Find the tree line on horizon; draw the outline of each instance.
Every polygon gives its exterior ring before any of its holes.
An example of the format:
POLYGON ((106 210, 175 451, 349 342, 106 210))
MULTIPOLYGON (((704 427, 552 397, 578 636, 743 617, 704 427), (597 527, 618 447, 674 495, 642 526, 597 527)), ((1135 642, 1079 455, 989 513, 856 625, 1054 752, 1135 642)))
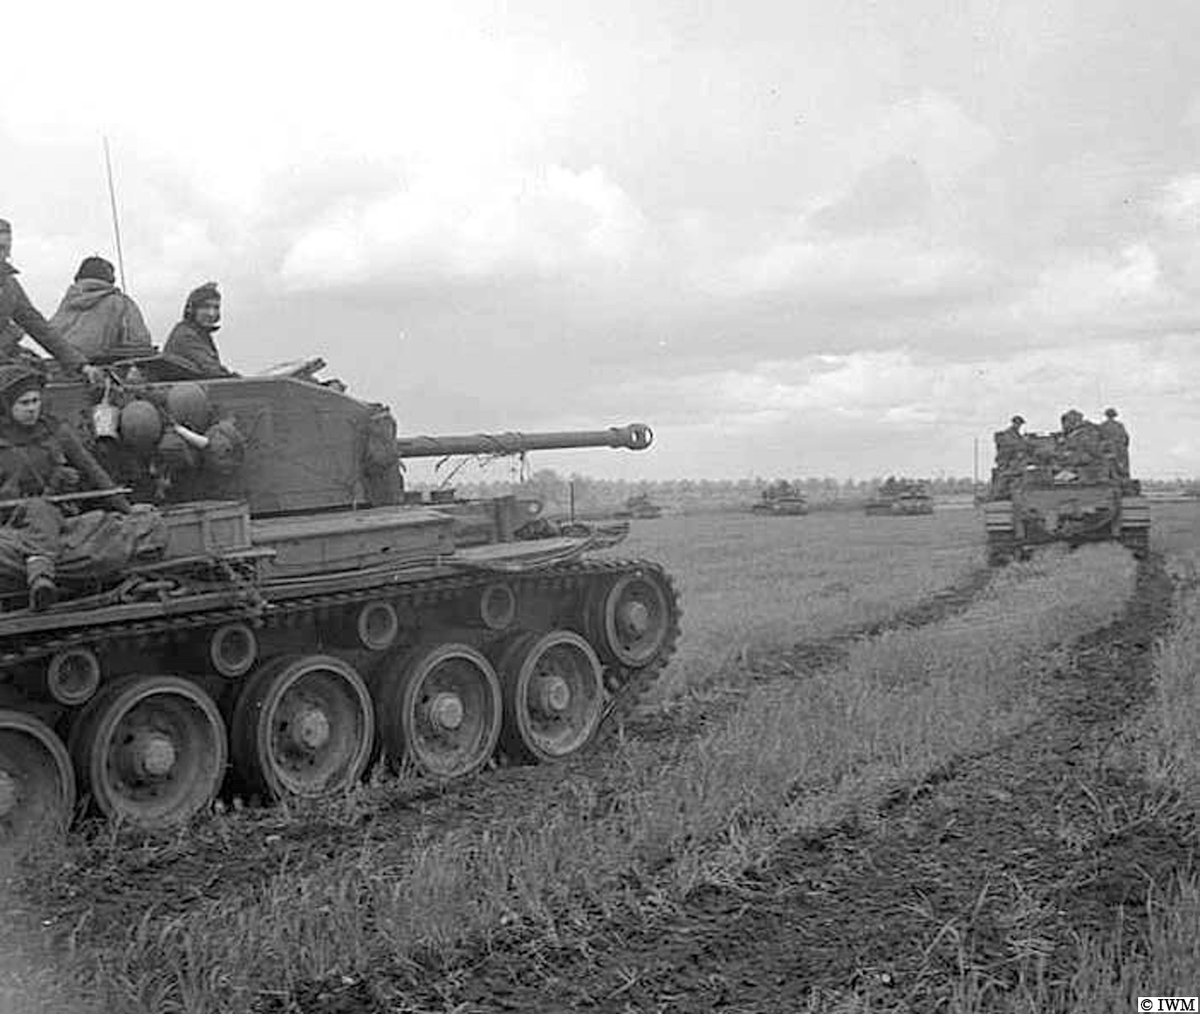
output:
MULTIPOLYGON (((522 480, 516 479, 454 483, 458 495, 470 499, 513 495, 539 498, 550 509, 568 510, 573 503, 576 511, 604 510, 622 506, 632 497, 644 496, 665 506, 696 504, 727 506, 752 503, 761 496, 763 489, 782 478, 793 484, 813 504, 837 502, 853 503, 868 500, 889 477, 878 476, 867 478, 821 476, 793 477, 745 477, 734 479, 605 479, 574 473, 564 476, 552 468, 537 469, 522 480)), ((934 476, 895 475, 890 478, 917 480, 925 483, 934 496, 971 496, 987 487, 986 479, 977 482, 968 476, 934 476)), ((1178 478, 1142 480, 1143 489, 1200 496, 1200 480, 1178 478)), ((429 484, 417 483, 413 488, 430 488, 429 484)))
MULTIPOLYGON (((470 498, 487 498, 511 494, 524 497, 537 497, 549 506, 567 509, 573 500, 576 511, 600 510, 620 506, 633 496, 645 496, 664 505, 695 503, 722 504, 751 503, 759 498, 763 489, 780 478, 755 476, 735 479, 685 479, 635 480, 598 478, 575 473, 565 476, 552 469, 538 469, 522 481, 504 480, 455 484, 459 495, 470 498)), ((811 477, 786 477, 811 503, 866 500, 887 477, 862 478, 811 477)), ((972 495, 976 485, 970 477, 924 477, 896 475, 892 478, 920 479, 934 495, 972 495)))

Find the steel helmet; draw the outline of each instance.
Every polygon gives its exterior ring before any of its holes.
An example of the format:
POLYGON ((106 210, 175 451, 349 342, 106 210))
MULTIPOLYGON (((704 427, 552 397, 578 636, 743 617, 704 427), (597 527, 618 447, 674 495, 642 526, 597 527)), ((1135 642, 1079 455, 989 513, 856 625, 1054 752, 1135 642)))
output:
POLYGON ((122 440, 138 451, 148 452, 155 447, 162 435, 162 423, 157 406, 144 399, 134 399, 123 407, 120 414, 119 427, 122 440))
POLYGON ((191 381, 174 384, 169 390, 167 396, 167 410, 171 420, 202 434, 211 422, 212 408, 205 390, 200 384, 191 381))

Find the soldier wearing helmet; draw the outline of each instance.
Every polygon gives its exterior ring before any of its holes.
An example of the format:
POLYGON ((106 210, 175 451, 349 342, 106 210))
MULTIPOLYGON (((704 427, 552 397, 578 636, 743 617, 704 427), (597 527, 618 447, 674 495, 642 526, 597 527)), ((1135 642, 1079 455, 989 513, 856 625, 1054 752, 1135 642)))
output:
POLYGON ((239 376, 222 364, 213 336, 220 325, 221 313, 221 297, 216 282, 207 282, 190 292, 184 304, 182 319, 172 330, 164 346, 163 355, 186 367, 197 379, 239 376))
POLYGON ((1115 478, 1123 481, 1129 479, 1129 435, 1123 424, 1117 420, 1118 412, 1114 407, 1105 408, 1105 421, 1098 425, 1104 454, 1110 461, 1115 478))
POLYGON ((1065 466, 1072 468, 1087 468, 1096 466, 1102 463, 1103 459, 1102 445, 1099 427, 1085 418, 1081 412, 1075 409, 1070 409, 1061 416, 1062 436, 1061 446, 1065 466))
POLYGON ((58 552, 63 519, 58 510, 44 496, 72 490, 80 484, 80 473, 70 465, 65 448, 56 435, 56 425, 42 414, 42 393, 46 380, 38 370, 20 363, 0 367, 0 483, 0 500, 28 499, 12 513, 0 534, 0 556, 14 555, 23 561, 32 608, 45 609, 56 600, 55 559, 58 552))
MULTIPOLYGON (((102 524, 95 523, 100 511, 73 516, 70 506, 53 501, 54 494, 72 492, 84 486, 110 488, 113 482, 69 428, 44 413, 42 396, 46 381, 41 371, 24 364, 0 365, 0 494, 5 522, 0 528, 0 581, 24 578, 32 610, 45 610, 57 599, 57 559, 65 549, 70 555, 72 571, 95 577, 119 567, 134 554, 165 544, 165 529, 160 515, 148 508, 133 508, 130 514, 109 513, 102 524)), ((122 497, 108 496, 104 502, 123 511, 131 508, 122 497)))
POLYGON ((1028 455, 1027 441, 1020 428, 1026 423, 1022 416, 1014 414, 1008 427, 994 434, 996 453, 996 461, 994 481, 997 495, 1004 496, 1011 486, 1013 479, 1020 475, 1027 463, 1028 455))

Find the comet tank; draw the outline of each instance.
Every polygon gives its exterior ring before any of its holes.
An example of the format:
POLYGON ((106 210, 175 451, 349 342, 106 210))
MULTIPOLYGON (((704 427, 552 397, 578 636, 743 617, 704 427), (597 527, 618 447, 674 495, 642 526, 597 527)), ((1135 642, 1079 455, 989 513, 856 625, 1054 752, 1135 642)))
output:
POLYGON ((1021 434, 1010 446, 1001 447, 998 433, 997 459, 984 509, 989 564, 997 566, 1028 557, 1037 546, 1056 542, 1076 546, 1086 542, 1111 541, 1127 547, 1138 560, 1149 554, 1151 522, 1150 502, 1142 495, 1140 481, 1130 477, 1127 443, 1113 442, 1101 427, 1088 422, 1075 410, 1064 414, 1062 432, 1021 434))
POLYGON ((319 360, 256 377, 189 380, 164 358, 109 368, 108 385, 50 384, 45 401, 63 433, 76 436, 93 492, 71 494, 88 506, 161 518, 161 544, 114 572, 59 572, 59 598, 49 608, 35 609, 23 587, 0 591, 0 835, 7 843, 36 841, 47 826, 68 824, 83 802, 105 816, 146 829, 179 825, 209 806, 224 788, 276 799, 325 796, 355 784, 376 755, 394 768, 448 781, 476 772, 498 753, 527 762, 558 762, 586 748, 608 716, 631 705, 650 686, 674 652, 681 614, 671 577, 657 562, 598 553, 623 539, 628 525, 560 529, 540 516, 540 503, 509 496, 477 501, 403 490, 405 458, 513 454, 547 448, 608 447, 640 451, 651 446, 652 432, 642 424, 574 432, 399 437, 389 408, 352 397, 337 383, 318 380, 319 360))

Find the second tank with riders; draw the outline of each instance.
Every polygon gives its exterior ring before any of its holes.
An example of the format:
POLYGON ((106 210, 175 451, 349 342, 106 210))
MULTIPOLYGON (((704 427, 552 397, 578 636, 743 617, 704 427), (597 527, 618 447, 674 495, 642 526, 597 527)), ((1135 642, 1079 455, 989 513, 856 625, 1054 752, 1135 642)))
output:
POLYGON ((1059 430, 1051 433, 1023 433, 1024 417, 1014 415, 1009 426, 995 434, 996 458, 984 511, 990 563, 998 565, 1027 555, 1035 545, 1057 541, 1075 545, 1091 541, 1119 541, 1140 558, 1149 552, 1150 505, 1141 495, 1140 483, 1130 475, 1129 436, 1114 407, 1106 409, 1104 423, 1091 423, 1075 408, 1062 413, 1059 430))

